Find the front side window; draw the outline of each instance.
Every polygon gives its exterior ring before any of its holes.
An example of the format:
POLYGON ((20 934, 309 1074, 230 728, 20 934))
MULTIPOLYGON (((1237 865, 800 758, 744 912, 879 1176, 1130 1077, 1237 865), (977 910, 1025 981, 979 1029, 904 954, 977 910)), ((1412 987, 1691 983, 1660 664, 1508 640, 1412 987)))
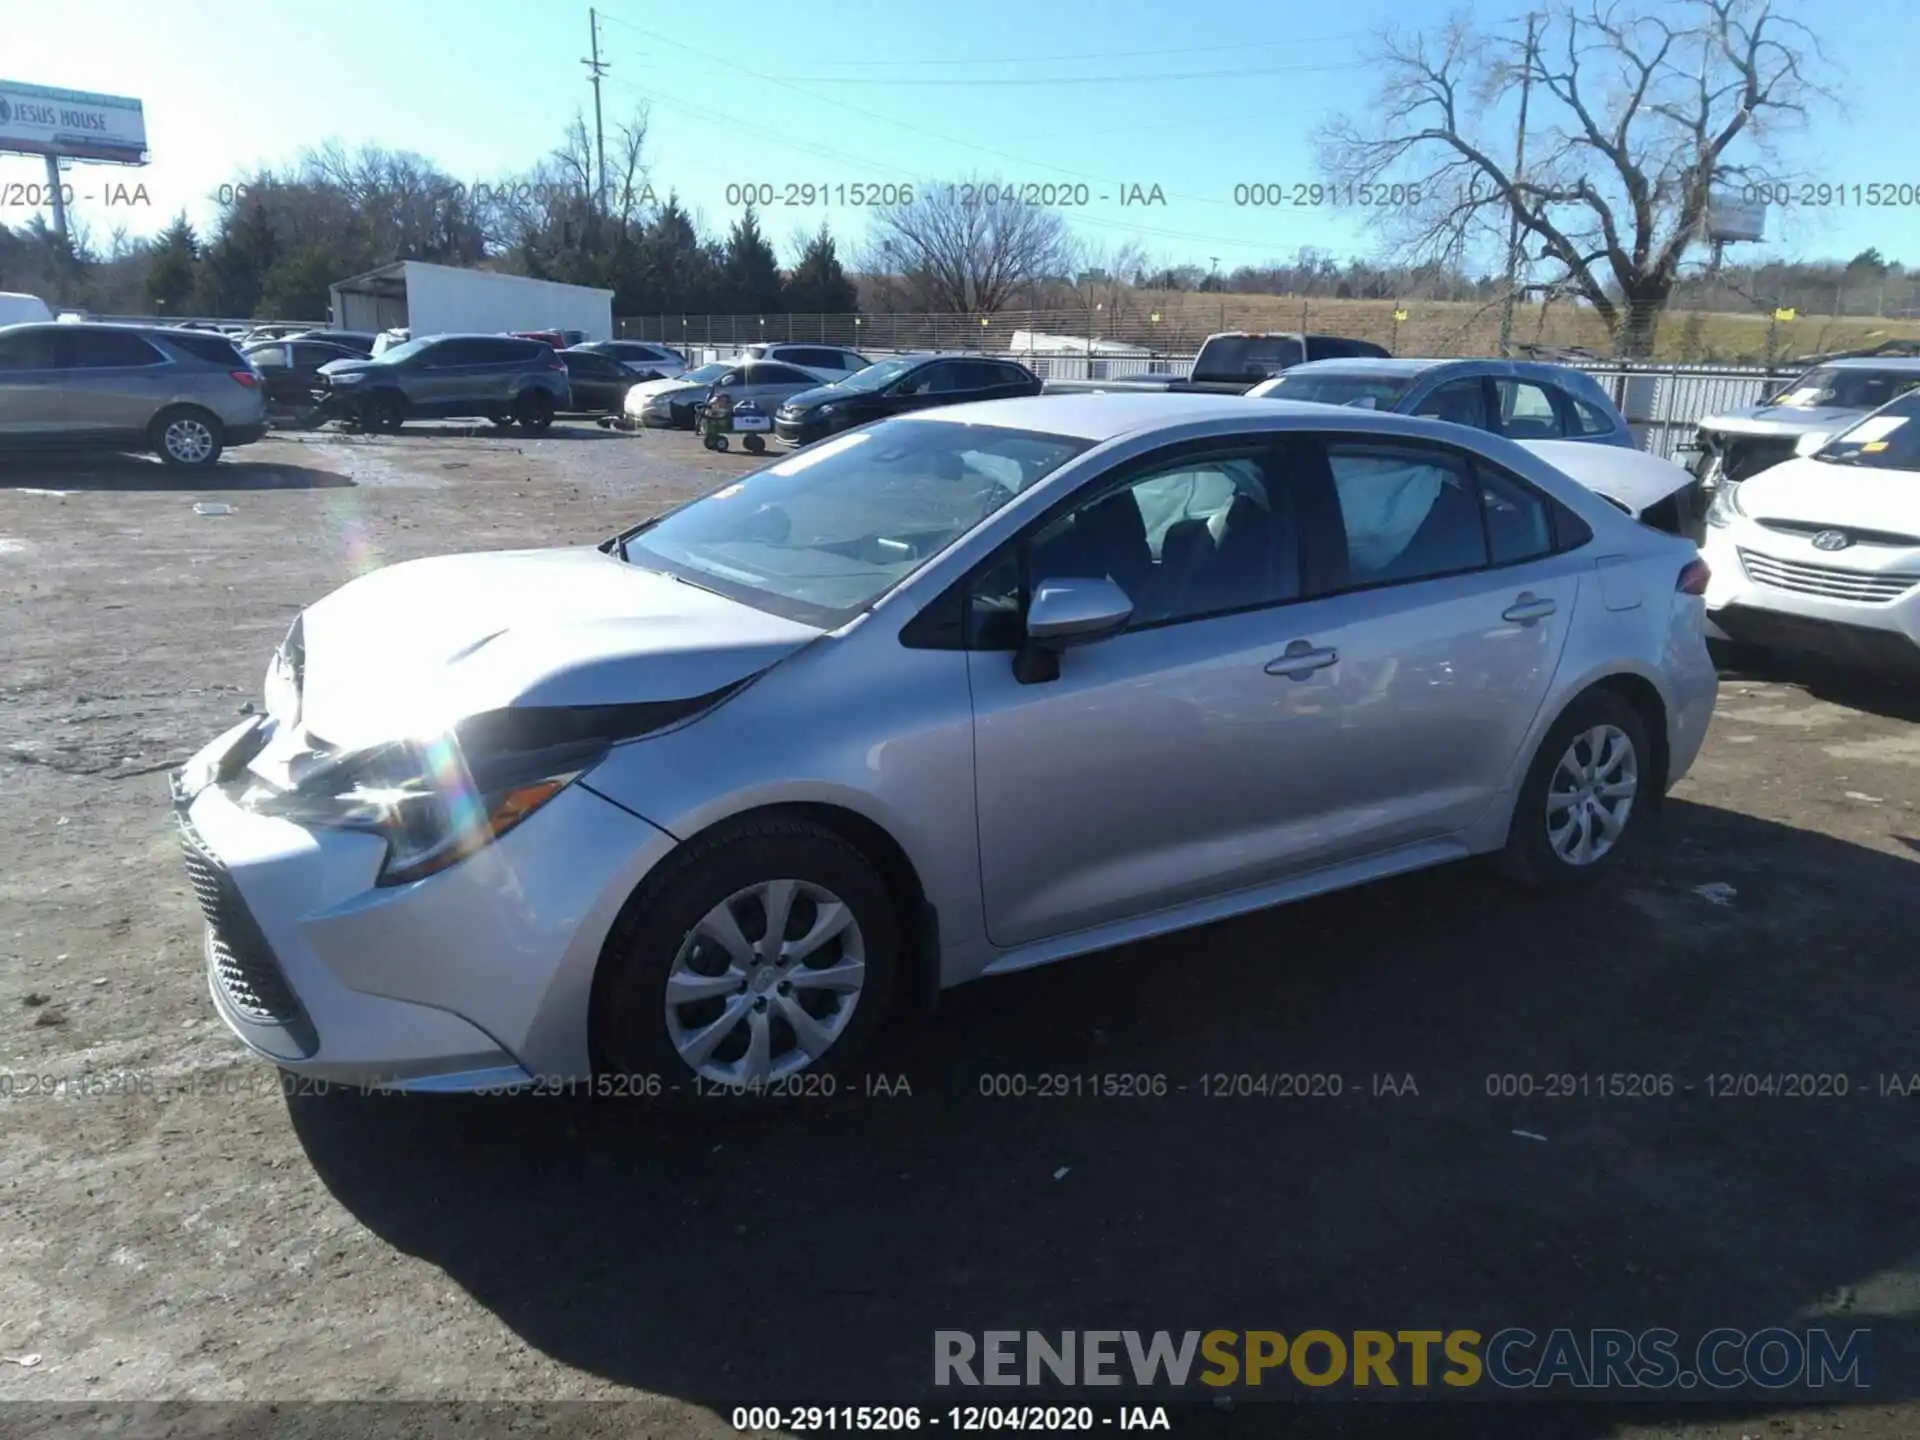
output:
POLYGON ((58 332, 51 329, 22 329, 9 332, 0 331, 0 372, 17 372, 54 368, 57 363, 54 343, 58 332))
POLYGON ((1078 438, 901 417, 821 442, 712 493, 628 536, 625 552, 630 563, 667 572, 760 609, 826 628, 843 624, 1019 494, 1091 445, 1078 438))
POLYGON ((1489 562, 1487 529, 1482 517, 1483 502, 1471 468, 1462 460, 1440 451, 1374 443, 1337 441, 1328 444, 1326 453, 1336 492, 1346 544, 1347 584, 1360 587, 1428 578, 1485 567, 1489 562))
POLYGON ((1480 378, 1474 377, 1451 381, 1441 385, 1417 404, 1410 413, 1419 417, 1429 418, 1483 430, 1491 429, 1486 408, 1484 385, 1480 378))
POLYGON ((1026 592, 1008 586, 1035 586, 1050 579, 1107 577, 1125 591, 1135 606, 1129 629, 1187 621, 1284 602, 1301 596, 1300 527, 1291 487, 1275 475, 1275 452, 1262 447, 1219 450, 1165 462, 1045 523, 1025 543, 1024 575, 989 564, 975 584, 969 628, 977 645, 994 647, 1007 642, 1007 615, 1018 615, 1026 592))

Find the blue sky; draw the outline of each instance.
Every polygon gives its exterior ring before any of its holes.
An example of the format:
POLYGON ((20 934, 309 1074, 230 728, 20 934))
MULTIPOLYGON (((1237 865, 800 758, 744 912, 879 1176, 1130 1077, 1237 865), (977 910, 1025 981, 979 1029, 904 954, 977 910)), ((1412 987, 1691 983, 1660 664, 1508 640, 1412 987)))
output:
MULTIPOLYGON (((1310 245, 1342 255, 1367 253, 1375 242, 1354 211, 1253 209, 1233 203, 1237 183, 1313 181, 1313 123, 1365 100, 1371 86, 1357 51, 1380 26, 1436 27, 1454 7, 1445 0, 1346 0, 1339 5, 1223 0, 835 0, 830 4, 735 0, 724 8, 673 0, 611 0, 600 6, 608 124, 648 104, 653 186, 677 189, 715 230, 735 218, 725 190, 735 182, 840 186, 965 179, 1088 187, 1093 203, 1067 212, 1087 240, 1113 245, 1134 239, 1171 263, 1259 264, 1310 245), (1121 206, 1123 188, 1160 186, 1165 205, 1121 206)), ((142 172, 75 166, 78 215, 98 238, 119 222, 144 234, 184 208, 197 223, 211 219, 215 191, 257 162, 281 163, 327 139, 418 150, 462 179, 483 180, 530 165, 592 99, 585 81, 589 8, 572 0, 334 0, 316 6, 236 0, 67 0, 8 8, 0 79, 139 96, 144 101, 153 163, 142 172), (151 205, 108 206, 108 185, 143 184, 151 205)), ((1850 0, 1807 8, 1844 79, 1845 112, 1822 116, 1792 150, 1837 184, 1892 182, 1917 188, 1906 58, 1920 52, 1920 6, 1909 0, 1850 0)), ((1836 207, 1775 217, 1770 244, 1741 253, 1848 256, 1869 245, 1920 266, 1920 196, 1915 206, 1867 211, 1836 207)), ((763 210, 764 227, 778 243, 824 219, 849 241, 862 227, 853 208, 777 205, 763 210)), ((41 181, 39 161, 0 158, 0 202, 13 182, 41 181)), ((1524 0, 1478 6, 1483 21, 1519 20, 1524 0)), ((21 224, 31 211, 0 207, 0 223, 21 224)))

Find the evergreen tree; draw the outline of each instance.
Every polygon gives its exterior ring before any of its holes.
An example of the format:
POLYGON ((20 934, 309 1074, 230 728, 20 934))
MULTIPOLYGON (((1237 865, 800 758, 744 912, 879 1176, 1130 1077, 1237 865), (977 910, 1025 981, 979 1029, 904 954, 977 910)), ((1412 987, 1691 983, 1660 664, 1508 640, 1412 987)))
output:
POLYGON ((182 315, 188 313, 195 288, 200 257, 200 242, 183 211, 154 241, 144 288, 148 302, 162 315, 182 315))
POLYGON ((723 279, 729 311, 745 314, 779 313, 782 309, 781 282, 776 255, 760 230, 758 219, 752 207, 748 207, 732 228, 725 246, 723 266, 723 279))
POLYGON ((811 238, 784 284, 784 308, 790 313, 813 314, 845 314, 858 312, 857 291, 838 260, 834 241, 823 223, 819 232, 811 238))

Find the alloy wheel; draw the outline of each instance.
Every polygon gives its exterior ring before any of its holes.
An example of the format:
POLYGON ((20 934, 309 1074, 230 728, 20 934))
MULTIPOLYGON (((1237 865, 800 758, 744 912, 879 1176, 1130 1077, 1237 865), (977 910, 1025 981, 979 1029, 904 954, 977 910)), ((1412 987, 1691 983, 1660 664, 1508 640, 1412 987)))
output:
POLYGON ((711 909, 683 939, 665 982, 665 1018, 669 1040, 687 1067, 703 1080, 724 1085, 761 1085, 791 1076, 820 1060, 845 1030, 860 999, 866 976, 864 936, 851 908, 826 887, 797 879, 776 879, 741 889, 711 909))
POLYGON ((1614 848, 1625 829, 1638 791, 1637 755, 1629 737, 1615 725, 1602 724, 1575 735, 1554 771, 1547 793, 1546 816, 1549 841, 1556 855, 1567 864, 1583 867, 1598 862, 1614 848))
POLYGON ((163 433, 163 445, 168 455, 178 463, 191 465, 204 464, 213 452, 214 440, 210 427, 198 417, 182 415, 169 420, 163 433))

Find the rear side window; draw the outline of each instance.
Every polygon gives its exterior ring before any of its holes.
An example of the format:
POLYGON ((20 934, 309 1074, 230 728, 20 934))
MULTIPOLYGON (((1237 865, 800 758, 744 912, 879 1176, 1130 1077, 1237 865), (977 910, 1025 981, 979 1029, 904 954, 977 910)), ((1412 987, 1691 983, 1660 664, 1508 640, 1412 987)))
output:
MULTIPOLYGON (((246 362, 228 338, 217 332, 176 332, 165 337, 168 343, 205 361, 234 368, 243 368, 246 362)), ((284 359, 264 363, 285 364, 284 359)))
POLYGON ((1479 472, 1492 564, 1503 565, 1544 557, 1555 550, 1553 517, 1548 498, 1510 478, 1484 468, 1479 472))
POLYGON ((550 347, 539 341, 509 338, 489 339, 469 342, 479 347, 473 359, 464 363, 510 364, 532 362, 550 347))
POLYGON ((1552 397, 1544 387, 1531 381, 1502 378, 1494 382, 1499 401, 1503 433, 1514 440, 1563 438, 1564 431, 1552 397))
POLYGON ((1348 585, 1360 587, 1417 580, 1485 568, 1489 557, 1480 486, 1465 461, 1445 451, 1337 440, 1326 447, 1346 541, 1348 585))
POLYGON ((249 352, 247 357, 254 365, 279 368, 288 366, 288 347, 280 345, 255 348, 249 352))
POLYGON ((61 335, 59 346, 66 367, 90 369, 153 366, 164 362, 165 357, 145 339, 124 331, 91 330, 81 326, 69 326, 61 335))
POLYGON ((1568 400, 1572 408, 1578 435, 1600 435, 1612 433, 1616 428, 1614 422, 1605 412, 1588 402, 1577 397, 1569 396, 1568 400))
MULTIPOLYGON (((801 384, 811 387, 819 384, 818 377, 796 368, 791 364, 783 364, 775 362, 763 362, 753 367, 749 384, 801 384)), ((793 359, 790 353, 786 358, 793 359)))
POLYGON ((1486 407, 1485 388, 1480 378, 1472 377, 1448 382, 1439 386, 1410 412, 1415 416, 1440 420, 1482 430, 1490 429, 1486 407))
POLYGON ((1009 385, 1030 385, 1034 378, 1028 371, 1016 364, 1002 362, 994 366, 998 373, 998 383, 1009 385))

